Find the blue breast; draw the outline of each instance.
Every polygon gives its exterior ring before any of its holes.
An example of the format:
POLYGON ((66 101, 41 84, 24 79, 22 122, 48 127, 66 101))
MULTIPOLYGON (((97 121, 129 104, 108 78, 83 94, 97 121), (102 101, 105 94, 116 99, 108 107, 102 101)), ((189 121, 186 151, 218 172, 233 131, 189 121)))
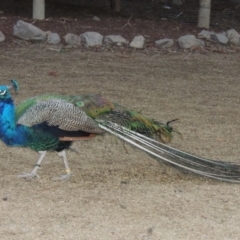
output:
POLYGON ((17 125, 16 127, 15 120, 15 114, 14 107, 13 103, 11 99, 8 99, 0 103, 0 137, 3 142, 8 145, 13 146, 27 146, 28 143, 27 136, 28 127, 17 125))

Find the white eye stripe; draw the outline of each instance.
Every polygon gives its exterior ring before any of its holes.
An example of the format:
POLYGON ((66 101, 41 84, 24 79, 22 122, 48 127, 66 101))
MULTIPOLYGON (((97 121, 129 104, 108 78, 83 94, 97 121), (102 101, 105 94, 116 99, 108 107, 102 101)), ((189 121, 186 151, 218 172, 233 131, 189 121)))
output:
POLYGON ((6 91, 7 90, 0 90, 0 95, 5 95, 6 91))

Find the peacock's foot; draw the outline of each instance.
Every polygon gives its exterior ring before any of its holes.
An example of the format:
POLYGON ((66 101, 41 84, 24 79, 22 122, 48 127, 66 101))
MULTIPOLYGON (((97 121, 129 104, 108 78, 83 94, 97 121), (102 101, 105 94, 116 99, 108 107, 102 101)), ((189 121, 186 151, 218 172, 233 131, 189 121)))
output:
POLYGON ((23 174, 16 176, 19 178, 25 178, 27 180, 32 180, 34 178, 40 178, 38 174, 37 173, 32 171, 33 172, 27 173, 23 173, 23 174))
POLYGON ((71 173, 68 174, 59 176, 60 177, 54 177, 53 180, 58 181, 66 181, 70 179, 71 175, 71 173))

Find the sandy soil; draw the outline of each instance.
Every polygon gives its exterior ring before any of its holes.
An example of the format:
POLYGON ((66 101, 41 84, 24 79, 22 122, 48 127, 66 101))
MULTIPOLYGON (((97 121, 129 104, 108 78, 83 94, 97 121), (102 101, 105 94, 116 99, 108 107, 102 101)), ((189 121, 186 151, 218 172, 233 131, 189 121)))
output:
MULTIPOLYGON (((239 221, 240 223, 239 194, 240 186, 211 180, 183 173, 164 164, 157 162, 149 156, 111 136, 106 135, 93 140, 74 143, 81 155, 69 150, 68 157, 74 176, 67 182, 52 181, 52 178, 64 172, 63 163, 55 153, 49 153, 39 173, 42 178, 31 181, 17 178, 17 175, 25 171, 31 171, 39 155, 28 149, 10 148, 1 143, 0 170, 0 239, 76 239, 88 240, 101 239, 227 239, 240 239, 239 221)), ((118 53, 97 53, 74 49, 65 50, 61 52, 52 51, 43 45, 36 45, 12 49, 0 47, 0 60, 1 84, 8 84, 9 79, 16 78, 20 84, 20 93, 14 96, 16 104, 26 98, 45 93, 77 94, 88 93, 100 93, 112 100, 133 109, 140 110, 148 116, 164 121, 176 118, 181 119, 173 125, 182 133, 183 137, 175 136, 171 145, 177 148, 208 158, 239 162, 239 144, 240 140, 239 129, 240 122, 239 111, 240 72, 239 67, 239 55, 216 54, 209 53, 204 55, 183 53, 173 55, 145 54, 140 52, 118 53)))

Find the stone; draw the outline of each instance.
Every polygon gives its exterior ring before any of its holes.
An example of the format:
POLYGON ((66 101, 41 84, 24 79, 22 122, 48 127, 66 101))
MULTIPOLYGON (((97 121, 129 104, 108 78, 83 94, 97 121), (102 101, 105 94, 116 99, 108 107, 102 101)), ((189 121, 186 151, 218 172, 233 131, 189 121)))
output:
POLYGON ((121 36, 119 35, 107 35, 109 36, 105 36, 104 39, 104 43, 111 44, 115 44, 120 45, 127 44, 127 40, 121 36))
POLYGON ((166 39, 162 39, 155 41, 155 45, 162 48, 168 48, 174 45, 174 41, 172 39, 164 38, 166 39))
POLYGON ((181 36, 178 40, 178 44, 181 49, 186 49, 196 46, 198 46, 198 44, 195 36, 193 35, 184 35, 186 36, 181 36))
POLYGON ((133 40, 132 41, 129 46, 132 48, 140 49, 144 48, 146 40, 143 36, 139 35, 140 36, 135 36, 133 40))
POLYGON ((0 42, 4 42, 5 40, 5 36, 0 30, 0 42))
POLYGON ((100 21, 100 18, 96 16, 95 16, 91 19, 95 21, 100 21))
POLYGON ((198 38, 204 39, 208 39, 209 40, 210 39, 212 34, 213 34, 215 33, 206 30, 202 30, 198 35, 198 38))
POLYGON ((65 41, 68 45, 75 46, 80 46, 81 44, 81 40, 79 36, 74 34, 69 33, 67 34, 63 37, 65 41))
POLYGON ((227 34, 221 33, 217 33, 213 35, 212 34, 211 39, 223 45, 227 45, 229 41, 229 40, 226 35, 227 34))
POLYGON ((235 45, 239 45, 240 43, 240 35, 235 29, 231 29, 227 31, 226 34, 227 38, 228 38, 230 43, 235 45))
POLYGON ((50 33, 48 36, 47 42, 50 44, 54 44, 55 45, 60 43, 61 41, 60 36, 56 33, 50 33))
POLYGON ((102 35, 96 32, 86 32, 80 35, 81 42, 87 46, 87 47, 100 46, 102 45, 103 37, 102 35))
POLYGON ((37 27, 29 23, 25 22, 21 20, 19 20, 15 26, 13 28, 13 32, 14 36, 21 38, 19 39, 28 40, 41 41, 45 41, 47 38, 47 34, 43 31, 37 27))
POLYGON ((196 42, 198 46, 205 47, 205 42, 204 41, 200 39, 196 39, 196 42))

